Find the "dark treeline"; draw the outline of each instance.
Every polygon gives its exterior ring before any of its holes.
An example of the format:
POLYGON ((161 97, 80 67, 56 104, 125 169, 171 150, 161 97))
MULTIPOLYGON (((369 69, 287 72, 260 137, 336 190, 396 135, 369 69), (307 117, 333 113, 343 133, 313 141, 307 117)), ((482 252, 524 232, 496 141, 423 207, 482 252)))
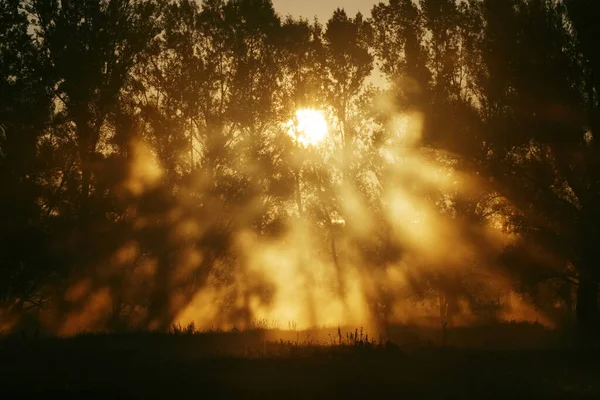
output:
MULTIPOLYGON (((392 320, 392 304, 427 298, 436 300, 442 321, 449 321, 465 303, 474 316, 498 317, 506 304, 498 298, 514 291, 551 318, 573 315, 586 327, 598 322, 598 286, 600 279, 600 148, 595 136, 600 130, 600 2, 593 0, 394 0, 374 6, 370 16, 349 16, 340 8, 323 24, 278 15, 269 0, 45 0, 0 0, 0 328, 9 329, 25 314, 46 315, 51 329, 58 332, 68 318, 79 315, 70 331, 102 326, 115 331, 133 325, 166 330, 204 287, 235 287, 219 311, 233 322, 255 319, 253 298, 267 305, 286 289, 252 267, 268 259, 264 245, 281 242, 300 250, 297 278, 310 287, 314 262, 331 265, 330 290, 350 309, 353 277, 359 277, 367 306, 377 316, 392 320), (321 146, 304 146, 289 134, 289 123, 302 108, 325 109, 329 122, 329 135, 321 146), (414 213, 434 235, 406 228, 414 213), (401 291, 387 275, 394 264, 404 277, 401 291), (390 85, 369 84, 379 71, 390 85), (482 233, 493 224, 501 240, 482 233), (449 184, 436 176, 451 176, 449 184)), ((318 323, 319 297, 309 294, 297 300, 307 304, 309 322, 318 323)), ((274 264, 285 268, 285 257, 274 264)))

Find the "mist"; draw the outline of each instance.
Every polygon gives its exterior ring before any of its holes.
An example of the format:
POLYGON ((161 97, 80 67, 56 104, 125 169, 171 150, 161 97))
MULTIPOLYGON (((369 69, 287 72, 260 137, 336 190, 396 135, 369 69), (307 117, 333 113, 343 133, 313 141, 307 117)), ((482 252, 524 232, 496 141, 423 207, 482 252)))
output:
POLYGON ((444 328, 504 321, 532 321, 552 328, 569 319, 585 321, 597 312, 596 244, 594 201, 595 116, 599 88, 579 59, 591 57, 583 39, 588 32, 576 9, 549 2, 516 1, 520 6, 506 7, 493 2, 392 1, 374 6, 370 15, 349 15, 339 8, 323 23, 279 15, 268 0, 205 1, 95 1, 85 4, 29 2, 2 10, 13 25, 11 50, 17 62, 2 62, 7 93, 0 102, 0 150, 4 196, 0 332, 37 328, 52 335, 70 336, 87 331, 169 330, 174 324, 193 325, 199 330, 292 329, 363 327, 381 336, 394 324, 444 328), (527 35, 543 37, 550 32, 556 45, 538 51, 527 35), (516 23, 498 25, 494 15, 501 12, 516 23), (384 75, 387 85, 372 86, 374 73, 384 75), (557 71, 542 62, 550 57, 557 61, 557 71), (531 28, 528 17, 540 22, 531 28))

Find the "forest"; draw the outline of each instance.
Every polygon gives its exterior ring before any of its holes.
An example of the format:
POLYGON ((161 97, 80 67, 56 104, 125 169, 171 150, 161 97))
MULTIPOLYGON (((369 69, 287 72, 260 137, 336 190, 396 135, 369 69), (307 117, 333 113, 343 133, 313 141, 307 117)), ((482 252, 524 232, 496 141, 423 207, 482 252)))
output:
POLYGON ((200 329, 246 329, 259 325, 293 329, 320 326, 369 326, 377 333, 396 323, 447 328, 494 322, 529 321, 553 328, 572 322, 589 330, 599 326, 598 291, 600 277, 600 145, 594 136, 600 131, 600 2, 593 0, 389 0, 374 6, 369 15, 349 15, 339 7, 326 22, 279 15, 269 0, 0 0, 0 332, 9 333, 33 326, 51 335, 68 336, 86 331, 171 330, 175 323, 200 329))

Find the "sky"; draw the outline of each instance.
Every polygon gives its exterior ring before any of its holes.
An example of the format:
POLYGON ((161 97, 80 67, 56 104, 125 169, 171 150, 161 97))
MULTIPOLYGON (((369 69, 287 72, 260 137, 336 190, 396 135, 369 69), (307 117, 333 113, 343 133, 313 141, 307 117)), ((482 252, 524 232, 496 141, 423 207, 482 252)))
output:
POLYGON ((273 0, 274 7, 277 12, 283 16, 290 14, 296 17, 301 16, 312 20, 315 14, 323 25, 330 17, 336 8, 344 8, 350 17, 354 15, 359 11, 364 15, 368 16, 373 5, 382 1, 380 0, 273 0))
MULTIPOLYGON (((365 17, 369 17, 372 7, 376 4, 388 1, 378 0, 272 0, 275 9, 280 15, 284 17, 289 14, 295 17, 303 17, 312 21, 316 15, 318 19, 324 26, 336 8, 343 8, 349 16, 353 16, 360 11, 365 17)), ((376 68, 369 81, 377 86, 382 87, 386 85, 385 79, 381 75, 376 68)))

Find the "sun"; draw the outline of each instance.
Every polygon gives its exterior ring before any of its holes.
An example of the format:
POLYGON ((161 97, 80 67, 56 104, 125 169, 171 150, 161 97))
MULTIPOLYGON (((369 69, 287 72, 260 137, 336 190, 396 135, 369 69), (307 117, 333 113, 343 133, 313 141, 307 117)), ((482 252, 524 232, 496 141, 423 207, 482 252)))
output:
POLYGON ((303 146, 316 145, 325 139, 328 131, 328 126, 323 111, 308 108, 306 109, 300 109, 296 111, 295 118, 288 123, 288 134, 303 146))

